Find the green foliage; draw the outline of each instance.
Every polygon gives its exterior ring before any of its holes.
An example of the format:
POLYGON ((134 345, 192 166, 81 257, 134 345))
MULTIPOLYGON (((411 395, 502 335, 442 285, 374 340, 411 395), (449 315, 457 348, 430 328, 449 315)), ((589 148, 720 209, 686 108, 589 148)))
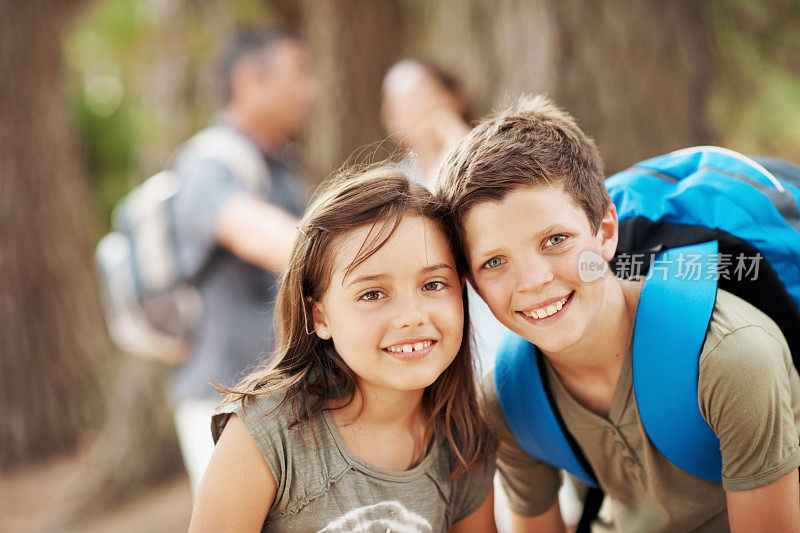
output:
POLYGON ((65 41, 64 52, 68 69, 67 92, 89 167, 96 221, 94 234, 97 238, 109 229, 112 209, 130 189, 167 162, 169 155, 184 137, 204 124, 218 103, 213 97, 215 80, 212 72, 215 50, 219 45, 220 36, 237 24, 257 23, 274 16, 266 11, 264 0, 211 1, 202 3, 191 0, 144 1, 140 0, 98 0, 93 2, 65 41), (174 102, 163 95, 178 95, 174 102), (165 87, 171 83, 186 84, 173 87, 165 87))
POLYGON ((135 119, 139 105, 131 90, 135 83, 137 68, 136 50, 147 36, 148 30, 142 2, 130 0, 110 0, 94 3, 78 27, 65 41, 65 55, 69 73, 68 94, 87 160, 97 216, 96 234, 100 234, 108 227, 112 208, 130 187, 129 179, 135 167, 136 139, 135 119))
POLYGON ((721 144, 743 152, 781 157, 800 163, 800 0, 717 0, 710 5, 710 33, 712 40, 713 73, 709 95, 709 109, 712 122, 721 144))

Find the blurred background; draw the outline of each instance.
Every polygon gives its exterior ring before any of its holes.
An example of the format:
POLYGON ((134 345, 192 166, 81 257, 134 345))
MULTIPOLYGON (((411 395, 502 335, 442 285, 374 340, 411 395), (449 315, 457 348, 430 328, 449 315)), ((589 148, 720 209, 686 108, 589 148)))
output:
POLYGON ((474 120, 528 92, 545 93, 573 114, 599 144, 609 175, 636 161, 690 145, 711 144, 800 162, 800 0, 623 1, 559 0, 115 0, 1 0, 0 9, 0 351, 0 531, 185 531, 191 511, 191 497, 164 394, 165 366, 117 352, 107 338, 92 258, 94 244, 109 230, 112 208, 134 185, 167 166, 178 144, 205 125, 221 104, 218 76, 212 66, 224 43, 243 25, 277 25, 298 31, 308 44, 320 96, 303 134, 295 140, 306 178, 314 185, 347 160, 377 159, 395 149, 380 120, 382 78, 393 63, 409 55, 430 59, 460 79, 474 120))

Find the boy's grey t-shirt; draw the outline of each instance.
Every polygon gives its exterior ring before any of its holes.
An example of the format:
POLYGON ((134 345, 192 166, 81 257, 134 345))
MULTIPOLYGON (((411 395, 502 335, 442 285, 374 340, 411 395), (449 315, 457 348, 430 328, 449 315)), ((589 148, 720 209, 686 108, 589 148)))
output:
POLYGON ((289 429, 292 408, 286 404, 279 410, 264 417, 278 405, 282 394, 273 393, 259 396, 257 403, 249 402, 244 410, 239 402, 223 407, 228 411, 213 416, 212 433, 216 442, 232 412, 238 415, 260 450, 277 483, 277 493, 261 531, 387 532, 446 532, 452 525, 468 516, 484 502, 492 487, 494 460, 479 465, 453 482, 448 481, 452 456, 445 438, 438 433, 429 452, 420 464, 408 471, 392 471, 371 465, 352 455, 343 442, 329 410, 313 418, 314 437, 308 425, 302 429, 289 429))

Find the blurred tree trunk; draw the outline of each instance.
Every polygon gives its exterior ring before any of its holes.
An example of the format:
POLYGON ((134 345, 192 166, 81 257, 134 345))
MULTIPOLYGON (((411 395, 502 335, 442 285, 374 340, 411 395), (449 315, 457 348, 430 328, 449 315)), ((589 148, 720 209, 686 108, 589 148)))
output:
POLYGON ((674 149, 709 141, 704 113, 708 75, 707 68, 708 46, 704 37, 705 9, 701 2, 678 0, 672 2, 563 0, 442 0, 434 3, 408 2, 416 12, 416 26, 421 27, 419 42, 434 51, 435 57, 462 77, 469 92, 477 101, 476 108, 484 112, 509 103, 521 93, 546 93, 576 117, 584 128, 598 142, 609 173, 625 168, 635 161, 674 149))
POLYGON ((236 30, 236 11, 228 0, 146 0, 146 11, 151 24, 152 33, 145 48, 141 52, 141 100, 145 108, 153 112, 153 126, 149 132, 147 142, 138 147, 140 180, 169 165, 169 157, 182 142, 207 124, 212 114, 222 106, 222 82, 217 62, 222 50, 236 30))
POLYGON ((382 78, 389 66, 403 54, 402 38, 403 31, 401 3, 396 0, 303 0, 303 19, 305 32, 320 85, 320 97, 305 134, 306 147, 305 164, 312 181, 319 181, 349 158, 362 162, 371 157, 378 147, 377 142, 386 137, 379 120, 382 78))
MULTIPOLYGON (((153 110, 153 125, 146 144, 138 146, 139 156, 137 182, 170 165, 169 156, 188 137, 207 124, 209 118, 221 105, 221 84, 216 63, 221 50, 235 31, 235 13, 227 0, 147 0, 146 11, 152 23, 152 33, 142 55, 141 96, 145 108, 153 110)), ((123 354, 114 369, 107 396, 109 408, 102 435, 91 452, 93 462, 96 466, 88 475, 82 501, 77 502, 76 513, 82 515, 127 499, 153 484, 172 478, 184 470, 172 417, 166 395, 171 369, 157 363, 123 354)))
POLYGON ((33 0, 21 3, 7 0, 0 3, 0 71, 3 80, 0 95, 0 282, 2 296, 0 300, 0 443, 0 469, 72 448, 86 428, 98 426, 102 419, 99 369, 103 354, 108 352, 93 274, 90 248, 86 173, 67 112, 62 83, 61 38, 77 10, 88 2, 56 0, 33 0))

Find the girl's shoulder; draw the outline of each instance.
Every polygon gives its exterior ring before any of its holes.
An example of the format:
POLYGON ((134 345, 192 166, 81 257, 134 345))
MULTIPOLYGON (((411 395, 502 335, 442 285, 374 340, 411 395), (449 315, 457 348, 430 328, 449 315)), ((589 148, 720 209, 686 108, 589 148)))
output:
POLYGON ((249 398, 221 404, 212 418, 211 425, 212 436, 215 443, 217 442, 232 414, 236 414, 254 437, 262 433, 261 428, 266 431, 274 431, 291 425, 292 406, 288 402, 284 402, 285 391, 270 391, 261 393, 249 398))

